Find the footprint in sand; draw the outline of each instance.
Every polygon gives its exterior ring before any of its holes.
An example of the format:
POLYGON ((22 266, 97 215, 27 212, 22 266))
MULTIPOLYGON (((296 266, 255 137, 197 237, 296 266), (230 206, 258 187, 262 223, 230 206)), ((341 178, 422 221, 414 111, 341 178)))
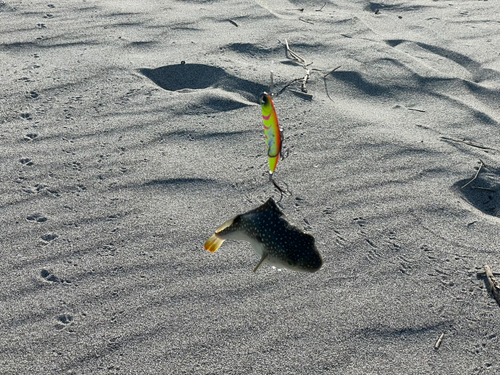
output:
MULTIPOLYGON (((42 194, 57 197, 61 196, 58 190, 48 188, 48 186, 41 184, 36 184, 33 186, 25 186, 21 189, 25 192, 29 194, 42 194)), ((23 183, 23 179, 20 179, 16 182, 23 183)))
POLYGON ((73 162, 72 165, 73 170, 81 171, 82 168, 81 163, 77 162, 73 162))
POLYGON ((55 327, 57 330, 61 330, 65 329, 69 327, 74 324, 74 319, 72 315, 68 314, 64 314, 57 316, 57 322, 55 326, 55 327))
POLYGON ((35 164, 30 160, 32 159, 27 158, 23 158, 19 160, 21 164, 28 166, 31 166, 35 164))
POLYGON ((38 137, 38 134, 34 133, 29 133, 24 136, 24 140, 29 141, 31 141, 38 137))
POLYGON ((40 213, 36 213, 32 215, 31 215, 26 218, 28 222, 29 221, 32 222, 41 223, 47 221, 47 218, 43 216, 44 215, 40 213))
POLYGON ((51 283, 58 283, 62 282, 59 278, 52 274, 48 271, 42 268, 40 276, 42 277, 43 281, 44 280, 51 283))
POLYGON ((40 277, 41 277, 43 281, 50 283, 60 283, 68 285, 72 284, 71 280, 65 280, 58 277, 53 274, 47 270, 46 269, 42 269, 40 273, 40 277))
POLYGON ((57 234, 45 234, 40 237, 43 245, 46 245, 53 241, 59 237, 57 234))

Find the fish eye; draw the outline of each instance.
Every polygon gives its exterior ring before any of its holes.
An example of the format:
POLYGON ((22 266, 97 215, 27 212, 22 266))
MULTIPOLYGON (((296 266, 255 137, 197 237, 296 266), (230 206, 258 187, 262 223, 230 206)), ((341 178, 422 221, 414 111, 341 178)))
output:
POLYGON ((286 261, 289 266, 294 266, 294 263, 289 259, 286 260, 286 261))

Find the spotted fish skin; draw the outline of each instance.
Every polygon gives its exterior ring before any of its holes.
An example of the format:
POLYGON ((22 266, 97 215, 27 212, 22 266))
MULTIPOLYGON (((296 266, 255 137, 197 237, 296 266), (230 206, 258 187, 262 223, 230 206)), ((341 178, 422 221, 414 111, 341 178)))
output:
POLYGON ((302 272, 314 272, 320 269, 323 263, 321 256, 316 247, 314 237, 289 224, 286 220, 284 215, 279 209, 271 197, 266 203, 255 209, 237 216, 223 224, 205 244, 205 249, 215 252, 225 239, 241 240, 249 242, 257 254, 261 256, 261 260, 254 271, 258 269, 261 264, 266 263, 281 268, 285 268, 302 272))

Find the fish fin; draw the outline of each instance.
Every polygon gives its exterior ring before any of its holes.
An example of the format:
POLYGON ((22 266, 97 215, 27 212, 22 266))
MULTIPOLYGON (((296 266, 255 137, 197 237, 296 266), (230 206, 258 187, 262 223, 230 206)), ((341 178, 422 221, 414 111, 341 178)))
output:
POLYGON ((218 237, 214 234, 206 241, 204 245, 204 249, 212 253, 216 252, 220 247, 225 240, 218 237))
POLYGON ((215 232, 217 234, 224 230, 225 229, 232 225, 235 219, 236 218, 232 218, 224 223, 220 226, 219 226, 215 232))
POLYGON ((255 273, 262 264, 264 263, 268 256, 268 253, 265 253, 263 254, 261 259, 257 265, 254 269, 253 272, 255 273))

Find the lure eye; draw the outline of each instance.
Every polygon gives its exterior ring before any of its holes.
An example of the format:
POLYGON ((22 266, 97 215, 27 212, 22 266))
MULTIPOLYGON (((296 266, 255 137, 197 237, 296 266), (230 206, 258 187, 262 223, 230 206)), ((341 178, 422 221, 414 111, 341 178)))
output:
POLYGON ((261 95, 259 101, 260 104, 263 105, 267 104, 268 100, 267 96, 265 93, 261 95))

